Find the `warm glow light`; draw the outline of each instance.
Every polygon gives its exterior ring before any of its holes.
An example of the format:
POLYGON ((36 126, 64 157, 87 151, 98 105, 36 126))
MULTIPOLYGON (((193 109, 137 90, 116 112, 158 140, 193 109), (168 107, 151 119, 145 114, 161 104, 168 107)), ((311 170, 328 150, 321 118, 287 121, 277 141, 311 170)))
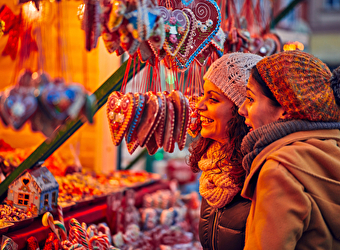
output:
POLYGON ((41 19, 41 15, 43 7, 41 1, 39 4, 39 12, 36 8, 33 2, 31 0, 30 2, 23 4, 23 15, 24 15, 26 20, 29 21, 37 21, 41 19))
POLYGON ((284 51, 295 50, 302 50, 300 51, 304 50, 304 45, 301 43, 297 41, 295 42, 290 42, 286 43, 283 47, 284 51))
POLYGON ((82 20, 84 15, 85 8, 85 4, 80 4, 78 7, 77 15, 79 20, 82 20))

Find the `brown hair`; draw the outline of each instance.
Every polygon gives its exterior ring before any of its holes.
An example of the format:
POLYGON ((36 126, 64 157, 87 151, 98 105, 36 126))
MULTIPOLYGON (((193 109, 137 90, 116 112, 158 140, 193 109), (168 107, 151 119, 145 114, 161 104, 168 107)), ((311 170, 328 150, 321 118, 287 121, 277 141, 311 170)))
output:
POLYGON ((276 99, 274 95, 270 90, 266 83, 261 76, 258 71, 258 70, 255 65, 251 70, 251 75, 255 80, 258 84, 263 94, 267 97, 272 101, 273 106, 278 107, 280 107, 281 106, 279 102, 276 99))
MULTIPOLYGON (((247 134, 249 130, 245 124, 245 118, 239 115, 237 106, 234 103, 234 107, 232 109, 232 117, 227 124, 226 131, 226 138, 228 138, 228 143, 224 144, 221 149, 221 153, 222 157, 217 161, 217 166, 220 167, 221 162, 227 160, 232 167, 230 174, 234 177, 236 182, 244 181, 245 171, 242 166, 242 160, 243 156, 240 149, 243 137, 247 134)), ((200 171, 198 163, 213 141, 212 139, 206 138, 199 136, 196 140, 192 142, 189 148, 189 154, 188 163, 192 170, 192 171, 196 173, 200 171)))

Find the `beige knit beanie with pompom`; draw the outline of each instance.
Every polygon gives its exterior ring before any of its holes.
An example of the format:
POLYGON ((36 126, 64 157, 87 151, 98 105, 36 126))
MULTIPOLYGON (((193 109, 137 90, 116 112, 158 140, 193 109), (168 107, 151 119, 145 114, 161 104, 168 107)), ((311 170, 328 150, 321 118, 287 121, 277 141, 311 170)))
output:
POLYGON ((247 82, 250 75, 250 70, 255 64, 263 58, 259 55, 248 53, 236 52, 234 53, 229 53, 224 55, 213 63, 208 70, 204 76, 204 80, 208 80, 214 84, 232 101, 236 104, 239 108, 245 100, 246 92, 246 88, 247 82))

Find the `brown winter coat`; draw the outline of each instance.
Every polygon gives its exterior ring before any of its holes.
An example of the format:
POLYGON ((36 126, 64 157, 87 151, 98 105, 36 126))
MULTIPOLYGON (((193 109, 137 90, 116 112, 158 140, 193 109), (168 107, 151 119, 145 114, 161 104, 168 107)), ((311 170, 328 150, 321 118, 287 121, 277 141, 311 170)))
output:
POLYGON ((245 250, 267 249, 272 250, 298 249, 302 250, 325 249, 340 249, 340 130, 317 130, 292 133, 270 144, 258 154, 252 163, 250 173, 246 179, 244 187, 241 193, 243 197, 251 199, 252 203, 249 216, 247 220, 245 250))

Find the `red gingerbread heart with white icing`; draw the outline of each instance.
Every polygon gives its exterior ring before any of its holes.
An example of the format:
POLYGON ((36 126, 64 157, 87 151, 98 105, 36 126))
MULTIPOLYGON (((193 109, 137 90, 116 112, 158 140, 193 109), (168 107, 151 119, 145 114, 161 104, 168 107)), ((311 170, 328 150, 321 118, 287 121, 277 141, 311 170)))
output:
MULTIPOLYGON (((184 41, 182 47, 188 49, 187 53, 176 53, 177 64, 180 69, 186 69, 191 63, 198 54, 207 46, 219 29, 221 20, 221 14, 219 8, 217 4, 214 0, 191 0, 187 1, 183 0, 174 0, 170 1, 166 0, 160 0, 159 5, 167 8, 168 9, 172 9, 173 12, 179 10, 190 9, 194 14, 191 19, 191 21, 196 21, 196 25, 193 25, 190 27, 191 31, 189 32, 194 32, 194 38, 192 39, 190 45, 190 39, 184 41)), ((187 12, 185 12, 188 17, 187 12)))
POLYGON ((128 129, 135 114, 135 99, 133 93, 128 93, 124 95, 116 91, 109 96, 107 103, 107 116, 111 133, 113 143, 116 147, 120 144, 127 130, 128 129))

